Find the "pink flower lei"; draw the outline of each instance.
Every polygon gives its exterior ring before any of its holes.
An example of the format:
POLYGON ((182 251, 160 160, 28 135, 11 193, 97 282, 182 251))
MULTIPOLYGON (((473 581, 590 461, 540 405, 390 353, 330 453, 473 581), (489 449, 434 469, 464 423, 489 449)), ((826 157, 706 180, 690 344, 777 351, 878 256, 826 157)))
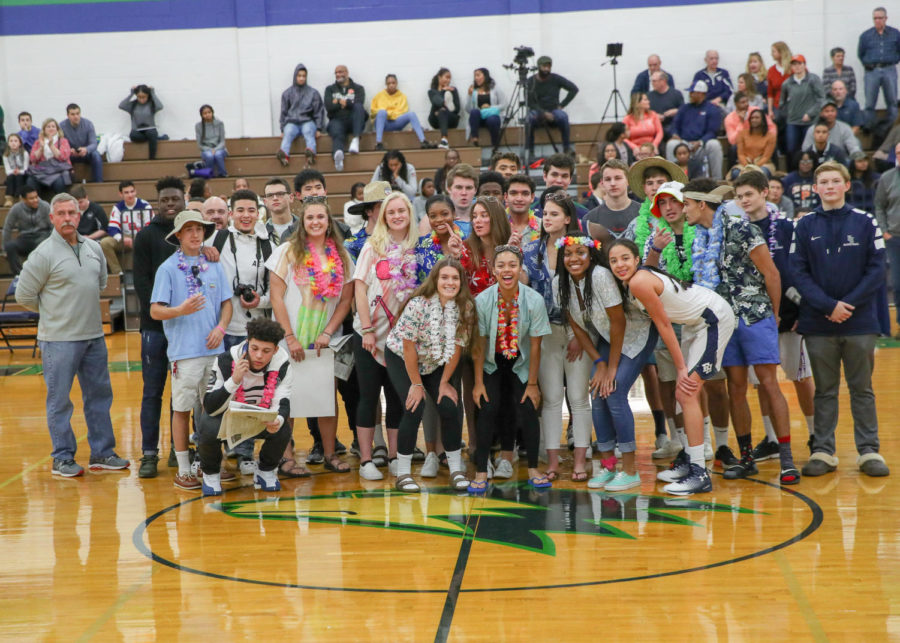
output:
MULTIPOLYGON (((262 398, 258 404, 261 408, 270 408, 273 401, 278 378, 278 370, 272 370, 267 372, 265 382, 262 398)), ((244 393, 243 382, 234 393, 234 400, 240 403, 245 403, 245 391, 244 393)), ((232 374, 234 369, 234 363, 232 369, 232 374)))
POLYGON ((303 271, 308 277, 308 283, 313 296, 320 301, 325 301, 339 296, 343 287, 343 263, 335 243, 332 239, 327 239, 325 245, 325 266, 323 267, 319 254, 308 243, 306 249, 306 257, 302 266, 296 265, 293 273, 294 282, 300 287, 304 286, 303 271))
POLYGON ((391 242, 386 255, 389 267, 389 273, 394 286, 394 292, 398 301, 405 302, 417 286, 416 267, 417 267, 414 250, 410 249, 405 251, 398 244, 391 242))
POLYGON ((554 244, 557 249, 562 249, 567 246, 577 245, 581 245, 589 248, 592 247, 598 250, 601 250, 601 243, 586 236, 566 236, 558 239, 554 244))

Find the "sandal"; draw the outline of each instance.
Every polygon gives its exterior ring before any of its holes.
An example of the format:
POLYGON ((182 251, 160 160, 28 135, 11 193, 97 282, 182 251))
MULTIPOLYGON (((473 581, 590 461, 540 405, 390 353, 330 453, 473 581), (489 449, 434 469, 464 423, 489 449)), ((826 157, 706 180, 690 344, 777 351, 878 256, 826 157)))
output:
POLYGON ((307 478, 311 476, 310 471, 304 466, 296 463, 295 459, 289 458, 282 458, 278 467, 278 476, 281 478, 307 478), (286 463, 292 464, 287 468, 283 468, 286 463))
POLYGON ((558 472, 556 471, 548 471, 545 473, 545 477, 551 482, 556 481, 559 477, 558 472))
POLYGON ((801 478, 800 471, 795 468, 787 468, 789 469, 782 470, 780 474, 780 483, 783 485, 793 485, 798 484, 801 478))
POLYGON ((444 468, 449 469, 449 465, 448 458, 445 452, 442 452, 438 457, 440 467, 444 468))
POLYGON ((586 471, 574 471, 571 478, 573 482, 584 482, 588 480, 588 475, 586 471))
POLYGON ((373 449, 372 456, 372 461, 376 467, 381 468, 388 465, 388 449, 384 446, 377 446, 373 449))
POLYGON ((337 454, 333 454, 330 458, 326 459, 323 465, 326 470, 337 473, 350 473, 350 466, 340 458, 337 454))
POLYGON ((426 460, 426 454, 419 448, 415 446, 412 456, 412 462, 420 462, 426 460))
POLYGON ((469 486, 469 482, 464 471, 457 471, 450 474, 449 488, 459 491, 466 490, 469 486))
POLYGON ((487 488, 488 480, 473 480, 468 483, 467 489, 468 493, 477 495, 481 495, 485 494, 487 488))
POLYGON ((398 477, 395 483, 395 487, 398 491, 410 493, 417 493, 421 491, 420 487, 413 477, 407 473, 398 477))
POLYGON ((552 483, 549 479, 547 475, 542 475, 529 478, 528 483, 531 486, 536 489, 547 488, 552 487, 552 483))

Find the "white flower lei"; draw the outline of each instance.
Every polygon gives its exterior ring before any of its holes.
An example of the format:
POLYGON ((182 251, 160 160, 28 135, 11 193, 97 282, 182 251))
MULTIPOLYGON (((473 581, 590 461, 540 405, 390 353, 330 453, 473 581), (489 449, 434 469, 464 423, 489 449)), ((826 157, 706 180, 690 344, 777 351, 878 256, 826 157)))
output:
POLYGON ((439 340, 431 343, 431 356, 438 364, 443 365, 449 363, 456 351, 456 341, 459 312, 455 301, 451 300, 442 308, 439 296, 435 295, 428 301, 427 310, 429 318, 442 320, 442 325, 439 340))

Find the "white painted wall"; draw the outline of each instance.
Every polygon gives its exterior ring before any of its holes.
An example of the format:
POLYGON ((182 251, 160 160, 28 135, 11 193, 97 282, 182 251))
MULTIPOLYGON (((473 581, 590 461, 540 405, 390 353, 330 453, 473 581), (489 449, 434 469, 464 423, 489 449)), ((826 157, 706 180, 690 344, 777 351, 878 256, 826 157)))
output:
POLYGON ((827 65, 830 46, 843 46, 859 80, 858 98, 862 100, 862 70, 855 54, 859 34, 871 25, 871 6, 845 0, 759 0, 750 2, 694 6, 467 18, 258 28, 7 37, 0 39, 0 105, 4 107, 6 132, 17 131, 16 113, 28 109, 38 123, 47 116, 64 117, 65 104, 75 100, 100 131, 128 132, 128 116, 116 106, 134 84, 144 82, 154 86, 166 107, 157 118, 161 130, 174 138, 192 138, 200 104, 212 103, 231 137, 277 135, 280 93, 288 86, 296 62, 307 64, 311 84, 320 90, 333 81, 333 66, 343 62, 371 96, 381 89, 386 72, 398 73, 401 88, 424 124, 427 114, 426 90, 433 74, 442 65, 449 66, 463 95, 474 67, 488 66, 508 96, 514 76, 500 67, 512 59, 514 46, 525 43, 554 58, 554 70, 572 79, 582 90, 569 109, 574 122, 599 121, 613 84, 611 67, 603 66, 606 42, 623 41, 625 54, 618 68, 620 90, 627 96, 636 73, 644 67, 648 53, 658 53, 681 90, 687 87, 707 48, 719 49, 721 65, 735 77, 744 69, 748 52, 759 50, 770 65, 770 43, 785 39, 794 52, 806 54, 810 70, 818 74, 827 65))

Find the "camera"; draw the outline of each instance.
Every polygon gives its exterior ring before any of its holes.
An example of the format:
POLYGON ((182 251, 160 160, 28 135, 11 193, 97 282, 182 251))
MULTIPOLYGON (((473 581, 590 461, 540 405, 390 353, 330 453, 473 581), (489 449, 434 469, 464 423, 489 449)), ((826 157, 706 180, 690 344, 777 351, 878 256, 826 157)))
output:
POLYGON ((517 53, 514 59, 514 63, 521 65, 527 64, 528 59, 534 56, 535 52, 533 48, 523 45, 518 47, 514 47, 514 51, 517 53))
POLYGON ((252 286, 245 284, 239 284, 234 287, 234 295, 242 298, 245 302, 249 303, 253 301, 256 297, 254 289, 252 286))
POLYGON ((608 43, 606 49, 606 56, 612 58, 618 57, 622 56, 623 50, 623 43, 608 43))

